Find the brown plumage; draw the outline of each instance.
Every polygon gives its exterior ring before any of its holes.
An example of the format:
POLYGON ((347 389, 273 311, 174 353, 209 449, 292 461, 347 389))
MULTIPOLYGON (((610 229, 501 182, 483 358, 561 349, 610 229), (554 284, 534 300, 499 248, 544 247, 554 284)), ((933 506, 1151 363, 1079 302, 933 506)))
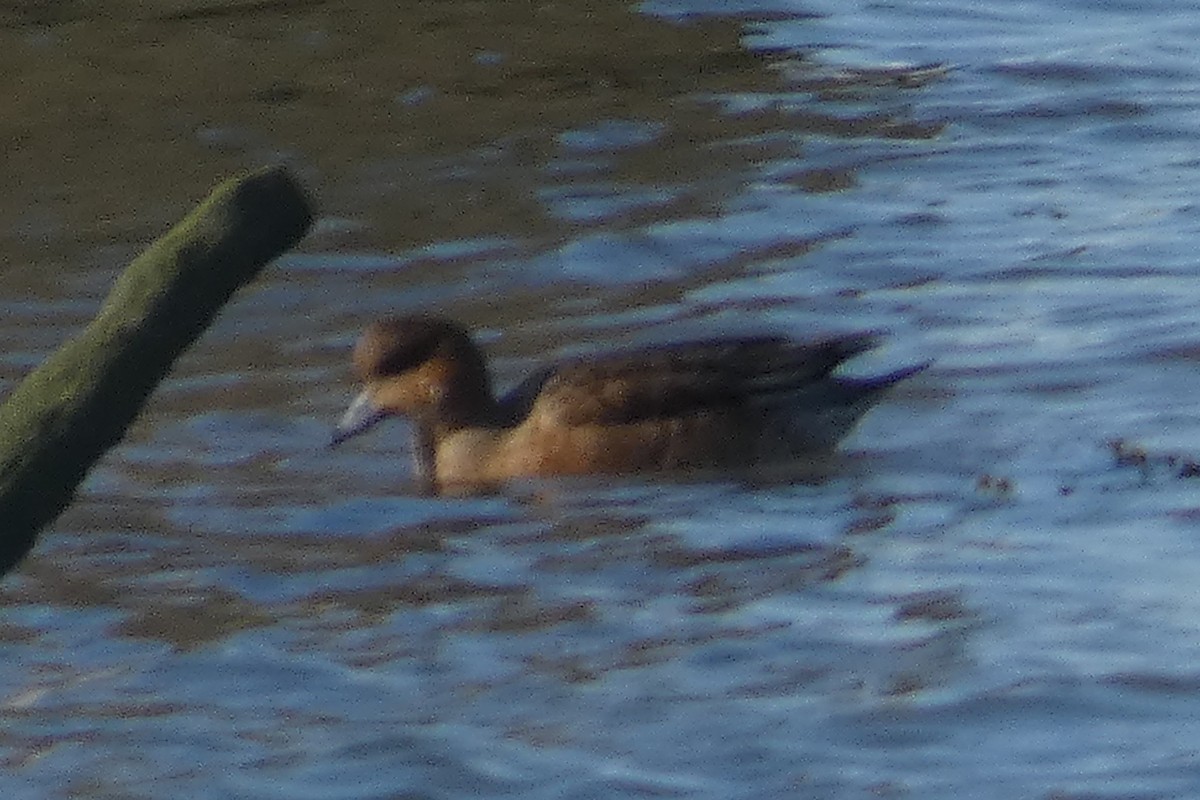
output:
POLYGON ((850 334, 802 344, 776 335, 690 341, 569 361, 537 372, 501 399, 495 400, 484 356, 464 329, 447 319, 419 316, 384 320, 370 325, 354 349, 354 369, 365 386, 337 427, 332 445, 356 435, 390 415, 408 416, 416 428, 418 470, 440 487, 494 484, 513 477, 732 467, 779 462, 832 450, 887 388, 925 368, 923 364, 865 380, 830 375, 843 362, 875 345, 873 334, 850 334))

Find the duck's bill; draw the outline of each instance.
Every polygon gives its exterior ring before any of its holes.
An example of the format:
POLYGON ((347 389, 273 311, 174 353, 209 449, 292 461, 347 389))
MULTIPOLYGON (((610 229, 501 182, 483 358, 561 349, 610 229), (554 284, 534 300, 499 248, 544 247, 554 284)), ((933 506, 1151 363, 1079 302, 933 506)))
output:
POLYGON ((367 392, 363 391, 353 401, 336 426, 328 446, 334 447, 347 440, 362 433, 388 416, 388 412, 384 411, 373 404, 367 392))

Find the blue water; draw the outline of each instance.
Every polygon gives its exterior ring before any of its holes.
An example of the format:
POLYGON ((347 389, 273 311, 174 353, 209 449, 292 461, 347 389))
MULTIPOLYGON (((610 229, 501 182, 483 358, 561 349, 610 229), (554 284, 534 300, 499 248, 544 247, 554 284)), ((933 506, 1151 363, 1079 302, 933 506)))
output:
MULTIPOLYGON (((768 50, 783 81, 773 88, 699 98, 730 131, 702 144, 732 172, 704 171, 682 158, 654 182, 630 179, 625 160, 646 152, 668 167, 694 144, 679 123, 610 116, 558 134, 547 162, 519 168, 488 151, 422 169, 486 183, 498 158, 561 227, 535 243, 515 231, 392 252, 325 246, 331 231, 372 231, 348 199, 311 242, 233 304, 25 564, 0 586, 7 610, 0 626, 0 786, 7 797, 432 797, 1195 798, 1200 781, 1200 482, 1178 476, 1177 460, 1200 454, 1200 281, 1195 280, 1200 211, 1198 3, 647 2, 643 12, 689 24, 704 16, 740 15, 746 47, 768 50), (853 366, 863 372, 929 359, 935 366, 880 406, 846 444, 842 461, 824 482, 606 480, 517 484, 498 496, 449 500, 415 495, 398 424, 333 453, 320 446, 352 390, 343 360, 359 326, 378 314, 434 307, 478 326, 506 382, 548 353, 571 353, 667 332, 767 327, 793 334, 872 327, 888 332, 888 346, 853 366), (1106 442, 1119 436, 1148 452, 1145 466, 1118 464, 1106 442), (766 109, 781 114, 772 132, 748 134, 740 121, 766 109)), ((4 378, 12 380, 59 340, 33 323, 54 314, 63 327, 83 322, 96 287, 80 276, 37 303, 19 287, 0 291, 4 378)), ((359 168, 386 188, 407 168, 382 154, 359 168)))

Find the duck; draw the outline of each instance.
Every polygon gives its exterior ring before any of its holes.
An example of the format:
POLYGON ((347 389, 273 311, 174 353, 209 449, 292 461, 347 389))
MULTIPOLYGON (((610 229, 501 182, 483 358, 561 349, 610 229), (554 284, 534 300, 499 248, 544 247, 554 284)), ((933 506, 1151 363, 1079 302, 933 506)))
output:
POLYGON ((888 389, 928 367, 924 362, 871 378, 843 377, 832 373, 846 361, 878 345, 878 333, 837 334, 812 341, 798 341, 778 334, 689 340, 578 358, 539 369, 501 398, 494 395, 486 357, 465 327, 450 319, 428 314, 381 319, 369 325, 353 347, 352 364, 362 388, 335 427, 329 446, 337 446, 391 417, 405 417, 413 426, 416 476, 436 489, 497 486, 515 478, 739 468, 817 456, 832 451, 888 389))

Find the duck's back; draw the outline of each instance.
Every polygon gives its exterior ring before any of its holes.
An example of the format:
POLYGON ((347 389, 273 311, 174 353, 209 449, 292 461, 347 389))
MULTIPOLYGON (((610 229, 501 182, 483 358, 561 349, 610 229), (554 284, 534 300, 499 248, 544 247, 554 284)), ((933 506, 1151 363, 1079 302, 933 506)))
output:
POLYGON ((780 401, 828 380, 831 371, 848 359, 874 346, 876 339, 872 334, 856 334, 801 344, 781 337, 755 337, 682 342, 565 362, 529 378, 501 402, 514 417, 532 416, 553 424, 566 426, 615 425, 688 416, 697 413, 759 407, 765 402, 780 401))

